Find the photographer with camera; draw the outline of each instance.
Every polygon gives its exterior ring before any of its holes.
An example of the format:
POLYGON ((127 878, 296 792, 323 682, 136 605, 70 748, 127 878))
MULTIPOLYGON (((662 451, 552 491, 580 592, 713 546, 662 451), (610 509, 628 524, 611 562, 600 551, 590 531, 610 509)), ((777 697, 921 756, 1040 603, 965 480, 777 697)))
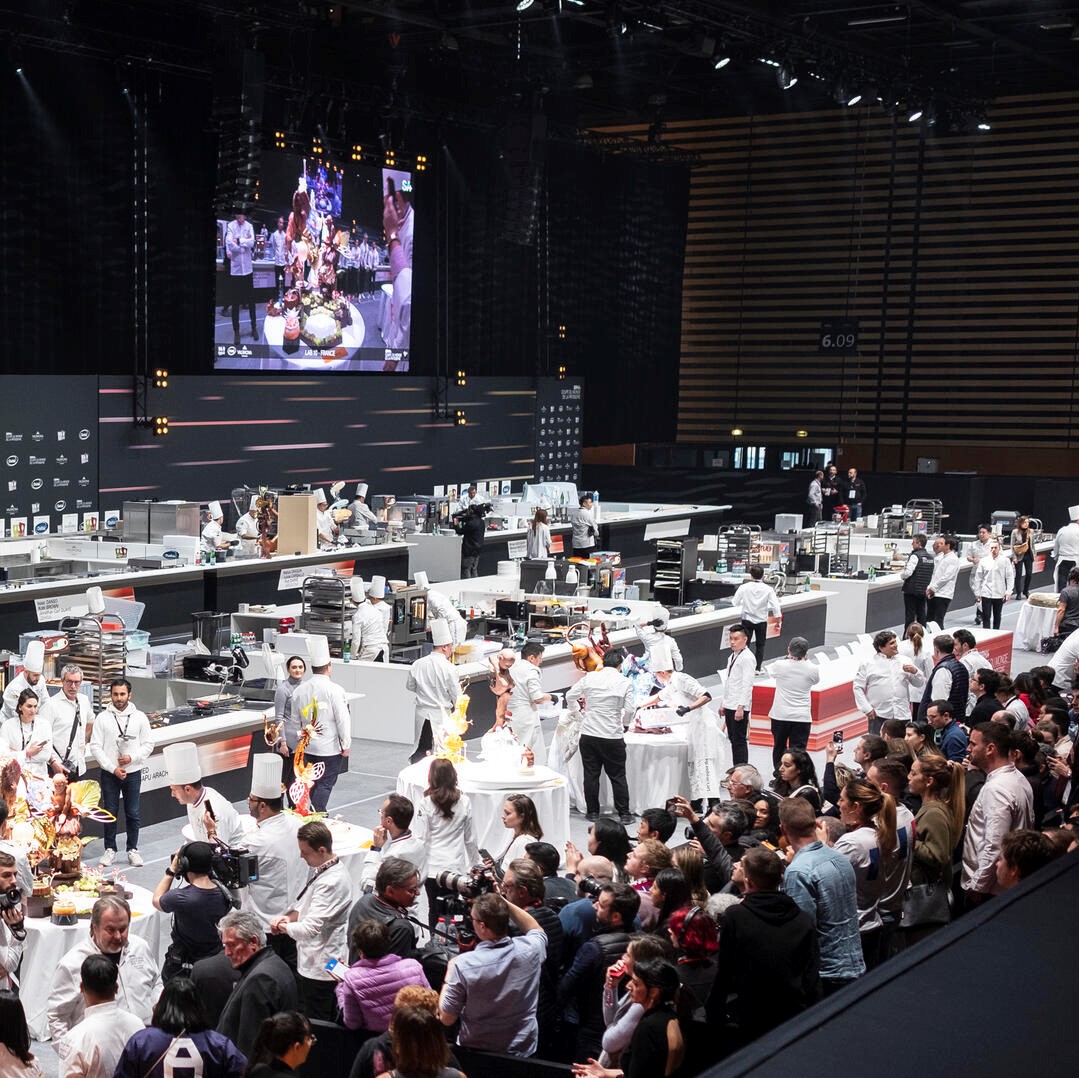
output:
POLYGON ((724 839, 735 844, 748 825, 743 814, 731 805, 720 805, 703 817, 697 814, 686 797, 676 796, 668 802, 669 810, 690 824, 685 833, 688 840, 697 842, 705 859, 705 882, 709 891, 714 894, 727 885, 732 875, 733 861, 724 839))
POLYGON ((473 503, 463 512, 454 515, 453 520, 454 529, 462 538, 462 578, 473 578, 478 576, 478 564, 484 541, 486 526, 484 518, 490 507, 487 503, 473 503))
POLYGON ((164 760, 168 774, 170 795, 186 808, 189 825, 196 841, 213 843, 219 841, 228 846, 243 844, 244 832, 239 815, 228 800, 215 790, 202 784, 202 771, 196 744, 192 742, 182 742, 164 746, 164 760))
POLYGON ((576 869, 575 880, 577 899, 565 905, 560 911, 559 916, 563 931, 563 969, 568 968, 580 947, 594 935, 596 922, 595 904, 603 886, 613 882, 615 867, 607 857, 589 855, 582 858, 576 869))
MULTIPOLYGON (((352 938, 356 926, 363 920, 373 919, 387 924, 390 931, 390 952, 403 957, 411 957, 416 950, 417 934, 411 922, 410 908, 414 905, 421 890, 420 876, 415 865, 404 858, 388 857, 382 861, 375 878, 375 890, 360 897, 353 906, 348 918, 348 939, 352 938)), ((350 947, 348 957, 350 965, 358 959, 358 954, 350 947)))
POLYGON ((33 885, 33 874, 25 851, 22 846, 8 839, 8 827, 7 822, 9 810, 7 802, 4 798, 0 797, 0 852, 9 854, 14 858, 16 873, 16 884, 24 900, 32 893, 33 885))
POLYGON ((461 1021, 457 1042, 466 1047, 527 1057, 535 1054, 538 1044, 538 1026, 536 1015, 541 970, 547 951, 546 935, 533 915, 494 894, 484 894, 475 899, 471 908, 472 925, 478 941, 475 950, 459 954, 450 960, 440 998, 439 1018, 446 1027, 461 1021), (508 933, 511 921, 523 934, 511 938, 508 933))
POLYGON ((19 891, 15 858, 11 853, 0 851, 0 989, 12 989, 16 986, 12 978, 18 968, 22 953, 25 936, 23 898, 19 891))
POLYGON ((153 894, 152 901, 155 908, 164 913, 173 915, 172 940, 165 957, 161 975, 163 984, 180 975, 189 976, 191 968, 197 960, 219 953, 223 949, 217 929, 218 922, 232 907, 231 896, 221 883, 212 877, 213 848, 207 842, 190 842, 176 853, 153 894), (178 878, 188 885, 173 890, 172 885, 178 878))

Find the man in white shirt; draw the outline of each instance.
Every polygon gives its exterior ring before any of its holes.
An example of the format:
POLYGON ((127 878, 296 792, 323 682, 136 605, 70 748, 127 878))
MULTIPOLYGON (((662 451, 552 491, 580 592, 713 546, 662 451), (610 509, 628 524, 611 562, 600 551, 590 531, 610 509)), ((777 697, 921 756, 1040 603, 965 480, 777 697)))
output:
POLYGON ((128 1039, 144 1027, 144 1021, 120 1007, 116 1000, 118 981, 118 967, 104 954, 89 954, 80 966, 80 989, 85 1008, 83 1017, 69 1032, 62 1042, 59 1053, 61 1074, 66 1078, 112 1078, 128 1039))
POLYGON ((189 825, 194 841, 209 842, 222 841, 226 846, 243 845, 244 830, 238 813, 229 801, 216 791, 202 783, 202 772, 196 744, 192 742, 181 742, 165 746, 163 753, 170 785, 170 794, 177 802, 186 808, 189 825))
POLYGON ((674 637, 667 634, 665 630, 669 622, 669 614, 665 607, 660 607, 660 613, 653 619, 639 623, 634 627, 636 634, 648 653, 649 669, 654 671, 655 667, 651 651, 660 644, 664 644, 669 648, 673 667, 676 672, 682 671, 684 663, 680 650, 674 637))
POLYGON ((590 557, 596 545, 598 530, 593 509, 593 496, 589 493, 584 493, 579 496, 579 507, 570 513, 570 519, 572 527, 572 552, 574 557, 590 557))
POLYGON ((732 597, 732 605, 741 612, 741 623, 749 632, 754 641, 753 646, 756 659, 756 670, 760 671, 762 666, 768 625, 768 616, 781 617, 781 608, 774 589, 763 582, 764 569, 760 564, 753 564, 749 569, 751 580, 740 585, 732 597))
POLYGON ((1071 693, 1076 677, 1076 664, 1079 659, 1079 628, 1066 637, 1060 648, 1053 654, 1048 663, 1056 673, 1053 682, 1055 687, 1066 693, 1071 693))
POLYGON ((22 671, 13 677, 4 689, 3 696, 3 721, 16 718, 16 705, 22 692, 27 689, 32 689, 39 698, 39 706, 43 707, 49 696, 47 686, 42 674, 44 663, 44 645, 42 641, 34 639, 28 643, 22 663, 22 671))
POLYGON ((62 769, 70 782, 78 779, 86 770, 87 737, 93 726, 93 714, 89 698, 79 691, 84 678, 79 666, 67 663, 61 671, 61 692, 51 697, 39 712, 45 716, 52 729, 53 765, 62 769))
POLYGON ((979 596, 982 616, 982 623, 985 628, 1000 629, 1003 603, 1009 598, 1014 586, 1014 564, 1011 557, 1002 555, 1000 540, 994 537, 990 543, 988 557, 981 558, 973 572, 972 590, 979 596))
POLYGON ((1029 781, 1009 761, 1014 736, 1002 723, 989 722, 976 725, 970 734, 969 757, 972 766, 986 773, 986 780, 974 803, 965 830, 962 852, 962 889, 970 901, 976 904, 1000 890, 996 873, 996 864, 1003 836, 1014 830, 1034 827, 1033 794, 1029 781))
POLYGON ((632 822, 626 773, 626 751, 623 730, 631 721, 635 712, 635 695, 632 683, 619 670, 623 658, 617 648, 605 654, 602 669, 587 673, 568 690, 570 713, 581 720, 580 748, 587 819, 595 821, 599 815, 599 792, 601 772, 605 771, 611 784, 616 812, 624 823, 632 822))
POLYGON ((278 217, 277 222, 277 228, 269 237, 269 254, 274 266, 276 294, 279 300, 283 295, 285 282, 285 269, 288 262, 288 245, 284 217, 278 217))
POLYGON ((203 528, 201 534, 201 548, 204 555, 214 554, 219 551, 227 550, 229 544, 222 539, 222 528, 224 516, 220 502, 211 500, 208 504, 207 513, 210 518, 203 528))
POLYGON ((444 742, 444 719, 454 708, 461 693, 461 684, 452 661, 454 647, 451 629, 443 619, 431 620, 432 652, 412 663, 406 682, 406 689, 416 694, 415 723, 416 748, 410 759, 414 764, 434 749, 440 749, 444 742))
POLYGON ((733 766, 748 763, 748 730, 752 704, 752 695, 756 669, 754 655, 747 649, 748 639, 747 631, 739 622, 729 628, 731 654, 728 660, 721 701, 732 752, 733 766))
POLYGON ((350 505, 353 513, 353 527, 368 528, 375 526, 378 522, 378 518, 366 503, 366 499, 369 487, 367 483, 358 483, 355 498, 350 505))
MULTIPOLYGON (((973 684, 973 676, 976 671, 982 669, 991 669, 991 662, 976 648, 976 640, 972 632, 967 629, 957 629, 952 634, 955 646, 953 654, 966 668, 973 684)), ((972 690, 968 698, 968 716, 974 707, 976 702, 975 694, 972 690)))
POLYGON ((1068 508, 1069 522, 1056 533, 1052 550, 1052 555, 1056 563, 1054 578, 1056 591, 1061 591, 1065 587, 1070 570, 1079 562, 1079 504, 1068 508))
POLYGON ((313 494, 316 505, 316 537, 320 546, 331 546, 335 543, 339 533, 339 529, 329 510, 329 503, 323 488, 317 488, 313 494))
MULTIPOLYGON (((968 545, 967 552, 967 561, 973 565, 971 579, 972 587, 974 582, 973 574, 980 560, 989 555, 989 545, 992 538, 992 532, 988 525, 982 524, 976 530, 977 538, 968 545)), ((976 611, 975 618, 975 624, 980 626, 982 615, 980 604, 980 597, 976 591, 974 594, 976 611)))
POLYGON ((365 858, 361 875, 360 890, 365 894, 373 891, 378 870, 384 858, 393 857, 402 858, 412 863, 423 878, 427 857, 427 849, 413 834, 411 829, 415 808, 411 800, 402 794, 394 793, 387 796, 380 808, 380 820, 373 833, 372 844, 365 858))
POLYGON ((303 824, 296 833, 300 856, 313 871, 289 910, 271 921, 271 933, 289 935, 297 944, 297 964, 301 1009, 307 1017, 332 1022, 336 1015, 335 978, 324 968, 333 957, 346 962, 348 953, 347 926, 353 899, 352 883, 348 872, 333 853, 331 832, 324 822, 318 820, 303 824))
POLYGON ((229 265, 228 295, 231 303, 235 346, 240 344, 239 314, 241 306, 248 307, 252 340, 257 339, 257 334, 253 282, 252 252, 255 244, 254 230, 242 208, 237 208, 233 221, 227 225, 225 235, 225 252, 229 265))
MULTIPOLYGON (((299 853, 296 835, 303 819, 295 814, 283 812, 282 757, 274 752, 263 752, 253 755, 251 792, 248 798, 249 812, 257 827, 245 836, 244 845, 251 854, 258 857, 259 877, 241 890, 241 908, 258 916, 268 931, 272 919, 289 906, 292 898, 300 892, 307 875, 307 868, 299 853)), ((269 936, 269 945, 294 971, 296 967, 296 945, 289 935, 279 934, 269 936)))
POLYGON ((806 527, 812 527, 821 520, 823 500, 822 483, 824 476, 824 471, 817 469, 808 487, 806 504, 808 509, 806 527))
POLYGON ((118 969, 117 1002, 121 1008, 133 1014, 143 1023, 148 1023, 161 988, 156 958, 148 943, 140 937, 129 935, 131 912, 127 901, 117 896, 109 895, 98 899, 92 909, 88 936, 74 946, 63 956, 54 975, 48 1003, 48 1023, 50 1038, 59 1043, 83 1017, 85 1004, 79 987, 83 960, 90 954, 105 955, 118 969))
POLYGON ((537 710, 539 704, 549 702, 552 698, 550 694, 543 691, 541 685, 540 671, 543 655, 543 645, 535 642, 525 643, 518 660, 509 670, 513 684, 503 720, 495 722, 495 729, 507 724, 521 746, 531 748, 537 760, 546 760, 546 749, 537 710))
POLYGON ((351 719, 344 690, 330 680, 331 662, 326 636, 309 636, 309 655, 312 677, 297 687, 292 697, 292 710, 301 723, 301 731, 310 726, 311 734, 305 753, 307 764, 324 763, 324 771, 311 788, 310 802, 316 812, 325 812, 333 789, 340 773, 348 770, 351 740, 351 719))
POLYGON ((97 716, 91 736, 90 749, 100 768, 101 801, 103 806, 114 818, 112 822, 104 824, 104 851, 100 864, 107 867, 113 863, 116 853, 117 818, 122 796, 124 807, 128 862, 135 867, 141 867, 144 862, 137 848, 141 821, 140 804, 142 769, 153 751, 148 718, 131 702, 131 683, 125 679, 114 679, 110 685, 110 705, 97 716))
POLYGON ((369 599, 369 595, 384 593, 385 578, 375 577, 366 589, 362 577, 353 576, 350 582, 351 595, 357 606, 352 619, 351 654, 353 659, 366 661, 389 662, 389 642, 386 630, 386 625, 381 613, 369 599))
POLYGON ((874 655, 861 663, 852 681, 856 706, 867 717, 870 733, 879 735, 883 722, 889 719, 910 719, 909 689, 924 684, 924 677, 915 665, 898 659, 898 640, 895 633, 884 629, 873 637, 874 655))
POLYGON ((955 549, 955 539, 947 535, 941 535, 935 541, 934 547, 938 555, 935 559, 932 577, 926 590, 927 602, 927 619, 943 629, 945 615, 954 595, 959 567, 959 560, 955 549))
POLYGON ((451 643, 455 646, 462 644, 466 638, 467 624, 454 605, 444 593, 430 587, 428 575, 425 571, 415 571, 414 578, 415 586, 426 590, 426 596, 428 625, 433 634, 435 621, 443 620, 450 631, 451 643))
POLYGON ((235 532, 240 541, 240 552, 248 557, 255 557, 258 553, 259 527, 257 518, 259 497, 257 494, 251 496, 248 511, 239 518, 236 524, 235 532))

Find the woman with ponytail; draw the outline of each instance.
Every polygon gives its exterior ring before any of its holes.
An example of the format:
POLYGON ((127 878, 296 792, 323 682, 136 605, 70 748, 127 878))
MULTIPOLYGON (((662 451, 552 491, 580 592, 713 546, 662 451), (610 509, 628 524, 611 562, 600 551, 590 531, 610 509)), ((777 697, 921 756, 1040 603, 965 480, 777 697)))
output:
POLYGON ((316 1039, 307 1018, 299 1012, 289 1011, 275 1014, 263 1020, 258 1036, 243 1078, 274 1078, 291 1075, 305 1062, 316 1039))
POLYGON ((834 849, 846 857, 854 869, 856 880, 856 896, 863 953, 867 971, 882 962, 881 943, 883 923, 878 905, 897 855, 897 831, 895 802, 890 795, 881 791, 877 785, 864 779, 854 778, 845 785, 840 794, 838 805, 842 822, 847 826, 848 832, 835 841, 834 849))
POLYGON ((898 649, 898 654, 915 666, 922 675, 922 679, 917 679, 916 684, 913 675, 907 682, 912 718, 917 718, 926 679, 930 676, 934 665, 931 649, 924 644, 925 628, 921 623, 913 622, 907 628, 898 649))

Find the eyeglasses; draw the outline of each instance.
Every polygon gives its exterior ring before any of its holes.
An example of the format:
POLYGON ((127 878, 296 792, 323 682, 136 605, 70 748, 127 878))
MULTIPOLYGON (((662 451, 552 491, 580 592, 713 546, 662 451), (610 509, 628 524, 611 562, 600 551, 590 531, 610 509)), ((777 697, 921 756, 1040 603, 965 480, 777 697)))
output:
POLYGON ((309 1033, 305 1039, 307 1043, 312 1045, 317 1043, 317 1036, 313 1033, 309 1033))

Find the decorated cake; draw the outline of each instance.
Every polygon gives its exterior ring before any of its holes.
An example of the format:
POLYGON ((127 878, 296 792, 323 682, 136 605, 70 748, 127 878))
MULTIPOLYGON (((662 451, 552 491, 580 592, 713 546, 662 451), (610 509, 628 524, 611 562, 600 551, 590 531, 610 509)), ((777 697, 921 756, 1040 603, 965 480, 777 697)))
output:
POLYGON ((326 348, 335 347, 342 342, 340 325, 330 311, 322 306, 311 310, 304 319, 301 331, 301 339, 312 348, 326 348))

